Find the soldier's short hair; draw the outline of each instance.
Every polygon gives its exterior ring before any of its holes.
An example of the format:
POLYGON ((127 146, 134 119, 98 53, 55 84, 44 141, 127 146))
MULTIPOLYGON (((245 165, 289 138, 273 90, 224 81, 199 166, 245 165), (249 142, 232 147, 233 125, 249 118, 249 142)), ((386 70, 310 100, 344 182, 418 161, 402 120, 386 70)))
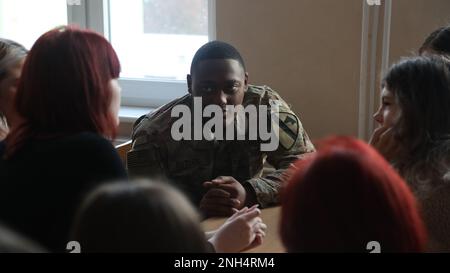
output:
POLYGON ((215 59, 230 59, 238 61, 245 71, 246 70, 244 61, 241 55, 235 47, 225 42, 219 41, 211 41, 199 48, 193 58, 191 65, 190 73, 193 74, 196 67, 201 61, 215 59))

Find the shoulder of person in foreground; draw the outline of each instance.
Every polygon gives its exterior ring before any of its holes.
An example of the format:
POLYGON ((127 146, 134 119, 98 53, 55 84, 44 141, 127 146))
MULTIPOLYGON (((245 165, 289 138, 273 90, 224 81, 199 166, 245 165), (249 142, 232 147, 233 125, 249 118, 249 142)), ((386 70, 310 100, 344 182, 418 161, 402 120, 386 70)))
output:
POLYGON ((87 170, 94 180, 104 181, 114 179, 123 179, 127 178, 126 170, 120 157, 112 143, 103 137, 95 133, 84 132, 67 138, 61 145, 67 146, 75 158, 76 158, 83 163, 78 166, 86 166, 87 170))
POLYGON ((43 248, 30 240, 25 238, 0 224, 0 253, 48 253, 48 251, 43 248))

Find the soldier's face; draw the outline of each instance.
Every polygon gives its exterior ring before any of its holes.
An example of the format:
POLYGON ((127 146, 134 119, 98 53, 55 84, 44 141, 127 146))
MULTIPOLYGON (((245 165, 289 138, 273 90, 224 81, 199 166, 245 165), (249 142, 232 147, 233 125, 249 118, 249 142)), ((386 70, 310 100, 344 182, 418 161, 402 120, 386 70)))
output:
POLYGON ((248 88, 248 75, 238 61, 230 59, 214 59, 200 62, 195 69, 193 75, 188 75, 189 92, 194 96, 202 97, 203 106, 205 107, 209 105, 219 105, 223 110, 228 105, 241 105, 244 97, 244 93, 248 88))

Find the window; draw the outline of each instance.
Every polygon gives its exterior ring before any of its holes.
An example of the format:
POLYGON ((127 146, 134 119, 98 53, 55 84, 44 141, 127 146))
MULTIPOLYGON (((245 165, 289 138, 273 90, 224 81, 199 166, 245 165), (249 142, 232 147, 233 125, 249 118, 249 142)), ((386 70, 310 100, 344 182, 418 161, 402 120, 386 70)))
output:
POLYGON ((116 1, 110 1, 111 42, 119 55, 123 66, 122 77, 127 78, 143 78, 153 80, 166 80, 185 81, 193 55, 198 48, 208 41, 208 22, 207 13, 208 5, 207 0, 140 0, 116 1))
POLYGON ((10 39, 19 42, 29 49, 42 34, 50 29, 60 25, 64 25, 68 23, 67 16, 67 6, 65 2, 60 0, 41 0, 37 1, 23 0, 0 0, 0 37, 10 39), (40 12, 35 11, 47 10, 45 16, 40 12))
POLYGON ((120 82, 122 86, 122 104, 128 106, 157 107, 187 93, 186 78, 193 55, 198 48, 209 40, 214 39, 215 32, 215 9, 215 0, 66 0, 41 0, 37 1, 27 0, 0 0, 0 36, 16 40, 29 48, 41 34, 56 26, 66 24, 74 24, 100 32, 111 41, 119 56, 122 66, 122 72, 120 82), (40 12, 35 11, 45 11, 45 16, 40 12))
POLYGON ((132 106, 157 107, 187 93, 186 76, 189 72, 191 60, 197 49, 209 40, 214 38, 214 14, 210 11, 214 9, 214 1, 208 0, 109 0, 105 9, 109 29, 108 36, 118 54, 122 64, 121 84, 123 89, 123 104, 132 106))

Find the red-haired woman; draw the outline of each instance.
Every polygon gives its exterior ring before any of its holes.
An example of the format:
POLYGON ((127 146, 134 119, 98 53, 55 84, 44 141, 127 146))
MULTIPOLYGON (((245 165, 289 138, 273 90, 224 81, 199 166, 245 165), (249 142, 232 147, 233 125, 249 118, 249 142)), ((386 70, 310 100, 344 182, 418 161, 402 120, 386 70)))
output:
POLYGON ((293 173, 282 196, 281 237, 288 252, 368 252, 366 247, 369 242, 375 241, 380 244, 381 252, 421 252, 425 250, 426 238, 424 225, 421 220, 413 195, 404 181, 374 149, 361 141, 343 137, 335 137, 324 141, 317 153, 295 164, 293 173))
POLYGON ((61 251, 65 249, 73 215, 84 193, 100 183, 111 180, 126 179, 126 172, 119 157, 110 141, 115 135, 118 124, 118 111, 120 104, 120 89, 117 81, 120 71, 120 65, 117 55, 106 39, 96 33, 67 27, 61 27, 43 34, 31 49, 24 65, 16 96, 16 107, 19 114, 24 120, 23 125, 11 131, 6 140, 6 149, 4 157, 5 177, 0 182, 0 219, 13 228, 51 250, 61 251))

